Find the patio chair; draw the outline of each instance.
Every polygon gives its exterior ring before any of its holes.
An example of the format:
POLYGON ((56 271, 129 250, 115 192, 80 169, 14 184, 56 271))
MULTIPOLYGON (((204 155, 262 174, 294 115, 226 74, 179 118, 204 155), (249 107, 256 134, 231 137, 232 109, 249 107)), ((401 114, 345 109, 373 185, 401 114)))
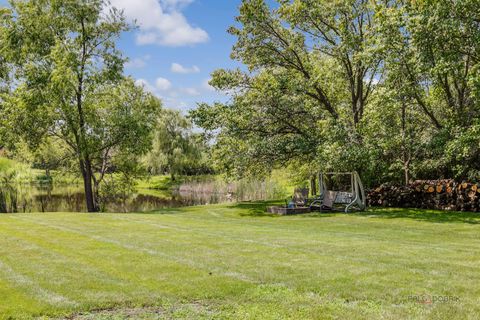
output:
POLYGON ((291 203, 293 203, 294 207, 302 207, 306 206, 307 201, 309 193, 309 189, 307 188, 297 188, 294 190, 294 194, 291 200, 291 203))
POLYGON ((323 199, 322 205, 320 206, 320 210, 323 211, 328 211, 332 210, 336 200, 338 193, 337 191, 327 191, 323 199))

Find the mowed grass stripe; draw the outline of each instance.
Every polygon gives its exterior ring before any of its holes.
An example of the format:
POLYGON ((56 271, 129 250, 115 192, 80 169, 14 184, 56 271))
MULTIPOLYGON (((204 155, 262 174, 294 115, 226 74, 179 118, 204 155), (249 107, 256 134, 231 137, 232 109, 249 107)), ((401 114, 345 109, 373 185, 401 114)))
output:
MULTIPOLYGON (((246 242, 257 242, 269 246, 282 246, 287 243, 289 246, 296 245, 311 244, 315 245, 315 242, 325 243, 325 241, 332 243, 336 242, 334 237, 351 239, 351 242, 369 240, 390 242, 398 236, 399 240, 399 244, 406 245, 410 244, 412 245, 427 246, 431 249, 445 250, 446 248, 431 241, 429 242, 425 241, 425 236, 418 240, 405 239, 405 233, 409 234, 409 230, 386 230, 384 236, 381 236, 377 233, 362 233, 364 227, 357 227, 353 230, 341 231, 328 230, 319 225, 324 221, 316 221, 313 219, 309 224, 315 223, 320 226, 315 230, 304 230, 302 226, 298 226, 294 229, 283 230, 282 228, 266 228, 260 225, 263 221, 257 223, 257 225, 238 225, 230 224, 228 228, 229 235, 235 236, 235 231, 245 236, 235 238, 246 242), (287 231, 280 236, 279 231, 287 231)), ((186 223, 180 215, 169 218, 180 220, 182 223, 165 223, 167 216, 163 215, 154 217, 155 220, 146 219, 138 219, 138 215, 132 215, 128 217, 118 217, 112 216, 108 218, 114 220, 119 220, 136 223, 142 223, 162 229, 193 230, 207 234, 206 230, 216 230, 212 234, 216 233, 220 236, 218 224, 223 222, 203 224, 192 222, 186 223), (160 224, 156 223, 160 220, 160 224), (201 230, 198 226, 202 226, 201 230)), ((123 225, 118 224, 116 225, 109 221, 109 226, 115 230, 123 225)), ((85 222, 96 226, 98 221, 90 221, 86 220, 85 222)), ((454 245, 464 246, 465 242, 461 243, 448 243, 454 245)), ((472 246, 472 249, 478 250, 478 246, 472 246)), ((418 231, 415 235, 421 236, 418 231)), ((39 219, 43 220, 43 216, 39 219)))
MULTIPOLYGON (((163 214, 161 218, 153 219, 135 219, 138 217, 112 217, 116 220, 121 220, 130 223, 137 223, 156 228, 161 228, 172 229, 183 232, 193 232, 203 234, 207 236, 218 237, 249 243, 257 244, 273 248, 296 247, 301 247, 305 245, 311 245, 312 249, 317 245, 324 245, 326 240, 330 240, 331 237, 339 236, 339 238, 343 238, 347 237, 352 238, 352 242, 359 240, 371 240, 377 242, 387 242, 391 243, 393 236, 391 230, 385 231, 390 237, 381 237, 377 234, 359 234, 358 231, 343 232, 321 229, 314 233, 310 233, 306 235, 298 230, 289 233, 291 237, 286 237, 286 234, 278 235, 278 228, 266 236, 264 228, 256 231, 253 226, 237 225, 231 224, 228 232, 221 232, 214 222, 202 225, 196 224, 188 225, 170 222, 166 223, 163 214), (156 223, 160 219, 161 224, 156 223)), ((407 232, 408 236, 419 235, 421 229, 414 232, 407 229, 400 231, 398 229, 394 231, 398 234, 399 241, 395 241, 396 245, 409 246, 413 248, 427 248, 431 250, 448 251, 453 251, 458 252, 458 250, 471 253, 471 249, 480 253, 480 246, 471 244, 467 247, 464 241, 460 243, 448 243, 450 247, 441 246, 432 242, 425 242, 424 238, 419 240, 405 239, 407 232)), ((330 243, 337 244, 335 238, 330 243)), ((342 246, 347 246, 350 244, 342 244, 342 246)), ((342 224, 346 226, 349 224, 342 224)))
MULTIPOLYGON (((283 217, 279 218, 264 217, 258 218, 244 217, 230 218, 230 216, 215 219, 205 218, 205 215, 176 210, 170 214, 166 214, 162 211, 161 220, 174 221, 182 224, 219 228, 225 224, 230 231, 237 226, 246 229, 251 233, 260 232, 266 234, 273 234, 278 237, 278 231, 285 231, 285 235, 296 235, 298 239, 309 239, 319 234, 330 233, 347 234, 354 237, 372 237, 379 238, 378 232, 362 232, 362 228, 367 225, 369 229, 377 229, 385 234, 385 240, 390 240, 398 235, 398 240, 405 240, 405 234, 412 236, 418 236, 419 240, 425 239, 425 235, 442 238, 449 235, 456 236, 460 231, 468 235, 470 231, 477 230, 479 226, 459 223, 449 225, 448 229, 440 227, 442 224, 419 222, 408 219, 387 219, 364 216, 335 214, 337 215, 308 217, 302 218, 283 217), (390 222, 385 225, 385 221, 390 222)), ((117 216, 121 218, 126 216, 129 220, 133 215, 135 220, 151 221, 148 219, 159 219, 157 214, 121 214, 119 215, 106 215, 113 217, 117 216)), ((81 214, 77 217, 85 221, 99 219, 98 215, 81 214)), ((52 214, 46 214, 40 219, 47 219, 52 214)), ((478 233, 470 233, 475 237, 480 240, 478 233)), ((204 208, 208 212, 213 209, 204 208)), ((196 206, 195 210, 201 210, 196 206)))
POLYGON ((7 277, 0 274, 0 319, 7 318, 9 314, 14 314, 16 318, 22 319, 26 319, 30 318, 38 312, 46 309, 51 306, 41 300, 37 300, 25 287, 17 286, 13 283, 6 280, 7 277))
MULTIPOLYGON (((163 228, 167 227, 180 231, 189 233, 193 232, 196 234, 200 233, 206 235, 207 237, 232 239, 235 241, 241 241, 272 247, 276 249, 285 247, 285 245, 277 244, 273 245, 269 242, 259 241, 241 238, 232 236, 233 232, 229 235, 225 233, 206 231, 206 227, 201 229, 188 227, 183 228, 178 225, 166 224, 162 221, 160 226, 163 228)), ((440 251, 436 259, 430 260, 429 263, 435 263, 437 268, 441 265, 450 267, 463 268, 477 275, 478 258, 468 263, 464 261, 451 260, 445 261, 444 256, 446 252, 441 251, 447 251, 451 253, 454 251, 460 251, 457 246, 449 248, 443 248, 437 246, 433 249, 440 251)), ((397 262, 397 264, 402 263, 402 264, 411 262, 413 258, 420 258, 424 256, 424 249, 432 250, 432 246, 429 244, 409 241, 407 245, 406 242, 396 243, 397 246, 401 246, 404 250, 406 245, 412 249, 408 251, 408 257, 402 260, 390 246, 388 253, 382 252, 383 255, 388 254, 393 255, 397 262)), ((294 242, 295 246, 292 247, 287 251, 305 255, 309 253, 323 254, 316 249, 317 243, 311 243, 314 249, 301 249, 298 242, 294 242)), ((149 221, 130 219, 129 222, 140 223, 154 227, 158 225, 149 221)), ((368 262, 368 259, 355 258, 356 261, 368 262)), ((302 258, 289 259, 293 262, 300 260, 302 258)), ((126 217, 119 218, 115 217, 115 219, 120 219, 127 220, 126 217)), ((341 252, 337 246, 333 249, 341 252)), ((388 262, 383 262, 384 264, 391 263, 390 261, 388 262)), ((350 260, 353 258, 349 257, 347 258, 350 260)), ((298 269, 297 264, 295 269, 298 269)), ((436 270, 434 273, 438 273, 436 270)), ((379 240, 383 241, 387 240, 379 240)))
MULTIPOLYGON (((215 287, 218 282, 229 285, 237 289, 242 285, 223 279, 219 279, 217 275, 209 275, 204 272, 200 273, 190 268, 174 265, 163 259, 154 260, 142 253, 119 251, 116 246, 111 248, 110 252, 114 256, 102 255, 98 252, 83 248, 79 246, 74 250, 67 246, 73 242, 66 241, 59 232, 55 238, 77 257, 70 262, 72 267, 79 268, 77 272, 82 281, 76 289, 81 296, 82 301, 97 308, 107 302, 126 305, 135 304, 155 304, 159 300, 166 300, 179 297, 186 293, 197 292, 197 299, 214 294, 223 296, 228 293, 215 287), (78 256, 84 256, 86 251, 92 256, 88 261, 97 260, 92 262, 91 267, 97 267, 103 270, 102 265, 109 266, 107 272, 116 269, 115 273, 125 278, 112 282, 110 276, 106 279, 102 277, 98 278, 100 274, 96 272, 92 274, 81 274, 82 264, 78 262, 78 256), (185 278, 186 273, 189 277, 185 278)), ((66 268, 53 274, 51 278, 60 277, 70 278, 74 271, 66 268)), ((51 256, 42 250, 37 253, 36 259, 42 259, 48 266, 51 256)), ((65 286, 66 293, 73 294, 71 285, 65 286)), ((29 265, 22 258, 16 262, 22 265, 29 265)), ((80 243, 89 243, 88 239, 80 239, 80 243)), ((33 229, 37 237, 40 233, 33 229)), ((101 247, 106 244, 96 243, 101 247)), ((51 264, 50 268, 54 271, 51 264)))
MULTIPOLYGON (((266 264, 274 274, 283 274, 282 278, 278 277, 272 278, 269 269, 262 273, 263 269, 256 266, 253 260, 255 268, 244 269, 244 273, 248 272, 249 276, 257 278, 256 282, 272 281, 276 283, 291 284, 295 282, 295 274, 310 272, 315 276, 315 269, 311 266, 317 266, 325 274, 325 266, 331 266, 333 272, 339 268, 348 260, 355 269, 353 275, 362 274, 365 279, 365 273, 370 274, 373 281, 379 282, 379 273, 383 265, 395 265, 398 273, 408 271, 409 281, 418 281, 418 277, 429 275, 434 278, 456 277, 455 275, 444 271, 449 267, 453 267, 467 273, 477 274, 473 266, 461 266, 454 259, 443 261, 444 256, 440 256, 439 262, 432 269, 431 266, 434 261, 421 259, 414 259, 411 252, 403 252, 403 256, 399 256, 389 247, 384 247, 366 242, 362 243, 374 249, 372 253, 376 261, 375 267, 370 265, 372 257, 364 257, 360 251, 360 256, 355 257, 356 250, 355 246, 348 248, 343 252, 339 247, 327 248, 332 251, 320 255, 313 250, 305 257, 298 256, 298 251, 294 258, 288 247, 281 251, 272 253, 266 252, 264 257, 268 259, 277 257, 277 262, 273 265, 266 264), (324 259, 323 263, 318 263, 320 258, 324 259), (294 282, 290 282, 288 278, 293 278, 294 282), (287 254, 282 256, 282 252, 287 254)), ((194 262, 198 266, 201 260, 205 261, 204 264, 211 266, 206 269, 212 269, 218 272, 219 268, 215 265, 222 265, 222 259, 208 258, 207 254, 203 254, 194 262)), ((230 257, 230 269, 231 262, 238 261, 235 267, 240 268, 244 265, 253 265, 248 259, 237 259, 230 257)), ((189 242, 195 242, 197 251, 205 239, 195 240, 199 236, 194 232, 188 238, 189 242)), ((147 229, 141 232, 138 237, 151 234, 147 229)), ((151 253, 156 252, 151 248, 137 248, 151 253)), ((152 243, 153 239, 147 238, 142 241, 146 244, 152 243)), ((113 224, 113 231, 123 225, 113 224)), ((416 255, 423 256, 424 251, 418 251, 416 255)), ((89 230, 94 226, 88 225, 85 229, 89 230)), ((246 275, 242 275, 241 279, 247 279, 246 275)), ((174 239, 179 240, 178 234, 174 239)), ((207 253, 212 248, 207 248, 207 253)), ((251 258, 255 260, 259 256, 251 258)), ((332 277, 337 278, 332 273, 332 277)), ((181 249, 176 251, 183 252, 181 249)))
MULTIPOLYGON (((110 244, 132 252, 140 252, 148 255, 161 257, 181 265, 185 265, 190 267, 194 270, 202 269, 205 274, 210 273, 210 272, 239 280, 250 282, 256 282, 242 273, 230 271, 226 271, 212 265, 210 267, 202 264, 201 261, 192 259, 187 257, 194 255, 194 248, 186 248, 186 254, 175 254, 175 252, 180 253, 178 246, 173 239, 162 239, 162 242, 166 242, 171 246, 175 245, 177 247, 172 249, 165 246, 160 248, 157 246, 147 246, 134 244, 134 241, 144 243, 144 241, 138 241, 142 237, 142 233, 137 233, 132 235, 128 235, 128 239, 125 239, 126 234, 120 234, 120 237, 115 237, 111 235, 101 235, 96 232, 83 231, 78 228, 68 227, 58 224, 44 223, 30 219, 17 218, 19 219, 40 225, 46 228, 54 229, 68 234, 71 233, 78 235, 85 238, 89 238, 100 242, 110 244)), ((87 230, 91 230, 89 227, 87 230)), ((152 240, 151 238, 147 240, 152 240)))
MULTIPOLYGON (((96 252, 79 248, 78 245, 74 248, 65 242, 61 243, 56 239, 48 235, 42 235, 38 233, 32 238, 31 233, 26 234, 22 234, 17 231, 18 229, 7 230, 3 227, 2 232, 13 243, 5 243, 11 248, 17 248, 22 249, 28 247, 38 256, 38 259, 47 262, 50 269, 54 263, 59 266, 57 268, 66 273, 75 272, 82 280, 82 285, 89 282, 88 281, 103 285, 107 288, 112 284, 121 287, 122 290, 129 290, 140 287, 138 282, 127 281, 124 273, 120 273, 113 263, 109 265, 108 261, 112 262, 112 258, 101 261, 107 257, 103 256, 102 251, 97 248, 101 246, 96 242, 96 252), (85 254, 90 251, 90 255, 85 254), (97 258, 102 256, 102 259, 97 258)), ((90 292, 84 293, 85 288, 80 289, 77 287, 68 289, 71 295, 74 289, 85 296, 91 296, 90 292)), ((109 292, 100 292, 96 291, 95 295, 105 296, 109 292)), ((111 295, 118 295, 118 291, 112 290, 111 295)), ((14 256, 9 259, 19 259, 14 256)), ((8 256, 7 252, 2 255, 8 256)))
MULTIPOLYGON (((67 259, 63 256, 43 248, 30 241, 31 242, 11 236, 2 229, 3 234, 9 237, 9 241, 5 241, 4 245, 10 249, 11 253, 0 252, 2 258, 9 261, 12 270, 8 273, 17 273, 28 274, 28 279, 32 286, 36 287, 40 287, 44 289, 36 294, 36 290, 28 290, 29 295, 34 293, 36 299, 48 299, 50 295, 46 292, 53 292, 69 300, 82 301, 82 304, 101 306, 104 301, 109 303, 114 299, 123 297, 122 292, 128 292, 124 287, 119 285, 122 282, 113 282, 108 275, 100 273, 90 266, 86 266, 81 263, 67 259), (117 284, 113 287, 113 283, 117 284)), ((63 304, 53 301, 53 305, 60 310, 76 310, 77 304, 63 304)))
POLYGON ((70 305, 74 306, 78 304, 70 299, 55 292, 49 290, 41 286, 35 281, 31 279, 25 275, 18 272, 14 270, 11 266, 4 262, 5 261, 0 260, 0 273, 4 279, 16 287, 26 288, 37 300, 40 300, 52 305, 62 306, 63 305, 70 305))
MULTIPOLYGON (((389 254, 394 256, 394 258, 396 258, 398 261, 398 257, 395 256, 396 255, 391 253, 389 254)), ((366 262, 366 260, 365 259, 361 260, 363 259, 360 259, 361 262, 366 262)), ((407 259, 410 260, 412 259, 407 259)), ((387 253, 388 255, 388 252, 387 253)))
MULTIPOLYGON (((157 216, 157 221, 161 219, 161 224, 157 224, 151 220, 138 220, 136 215, 132 217, 118 217, 112 216, 112 219, 125 221, 129 223, 138 223, 153 229, 157 227, 170 229, 193 234, 188 236, 188 241, 193 237, 198 237, 201 235, 218 239, 222 238, 227 242, 223 245, 228 245, 234 242, 245 242, 276 249, 283 249, 287 248, 289 252, 293 251, 299 254, 306 253, 311 253, 324 254, 324 250, 319 252, 318 248, 327 246, 336 252, 348 251, 356 246, 356 243, 361 242, 365 245, 378 246, 379 243, 389 243, 387 250, 383 250, 378 249, 374 254, 381 256, 393 256, 397 259, 401 258, 397 253, 396 246, 401 247, 404 252, 408 247, 407 256, 407 260, 412 261, 412 255, 424 256, 424 250, 433 250, 438 251, 438 263, 454 264, 458 266, 475 268, 478 262, 479 245, 473 251, 465 249, 461 243, 449 243, 440 245, 431 241, 418 241, 412 240, 394 241, 392 248, 392 242, 385 237, 380 237, 372 235, 366 237, 353 235, 349 233, 342 233, 336 232, 332 234, 323 230, 316 233, 316 238, 305 241, 298 241, 299 234, 290 238, 284 238, 284 235, 280 238, 271 237, 267 238, 254 235, 244 226, 242 231, 247 237, 242 237, 234 236, 238 233, 234 226, 228 229, 228 235, 217 231, 204 231, 211 229, 203 228, 201 229, 188 226, 182 227, 177 224, 167 224, 163 222, 165 215, 157 216), (456 260, 444 261, 443 256, 446 254, 461 254, 462 251, 467 252, 474 258, 470 261, 460 261, 456 260), (306 244, 309 249, 302 249, 306 244), (344 239, 346 237, 350 240, 348 243, 344 239), (476 259, 472 253, 478 254, 476 259)), ((117 224, 111 227, 115 230, 123 225, 117 224)), ((395 233, 404 233, 401 229, 395 233)))
MULTIPOLYGON (((126 215, 104 214, 27 214, 0 216, 0 239, 6 239, 0 249, 0 259, 16 272, 36 281, 41 287, 78 303, 78 307, 56 307, 35 298, 32 288, 13 285, 12 298, 0 301, 0 317, 47 314, 56 315, 78 310, 147 305, 160 306, 162 310, 170 310, 168 306, 182 303, 202 305, 201 310, 208 310, 204 318, 271 319, 341 318, 358 319, 386 318, 467 319, 479 313, 479 275, 475 267, 479 261, 479 226, 473 223, 421 221, 405 218, 390 219, 373 215, 340 215, 272 218, 252 216, 250 209, 230 206, 215 206, 179 209, 166 214, 136 214, 126 215), (457 295, 461 300, 458 304, 422 306, 405 298, 414 294, 457 295), (33 302, 33 306, 12 307, 22 296, 33 302), (84 283, 72 292, 60 285, 74 283, 84 279, 84 283), (16 257, 16 252, 26 253, 16 257)), ((1 273, 0 283, 12 288, 12 283, 1 273)), ((189 318, 197 318, 202 311, 186 311, 189 318)))
MULTIPOLYGON (((254 260, 252 264, 244 263, 245 266, 252 266, 253 270, 253 275, 260 278, 259 282, 264 282, 268 281, 276 283, 284 283, 288 281, 291 282, 291 285, 296 285, 295 280, 299 280, 294 276, 300 272, 292 267, 291 259, 286 258, 284 259, 270 260, 266 259, 266 261, 273 261, 273 264, 269 263, 266 263, 267 269, 265 270, 262 269, 263 266, 257 266, 257 264, 254 260), (288 280, 293 277, 293 282, 288 280)), ((332 273, 332 281, 335 281, 335 268, 330 268, 328 263, 332 258, 331 256, 327 256, 327 263, 323 265, 328 269, 322 268, 320 270, 324 269, 322 273, 325 275, 326 272, 332 273)), ((313 259, 302 260, 298 261, 308 265, 307 271, 314 275, 316 271, 311 262, 315 262, 315 257, 311 258, 313 259)), ((197 256, 197 261, 198 261, 205 257, 201 256, 197 256)), ((215 263, 208 269, 215 269, 215 263)), ((256 260, 262 258, 262 254, 261 256, 256 256, 256 260)), ((345 264, 342 260, 340 264, 341 265, 345 264)), ((296 269, 297 268, 301 269, 297 263, 296 269)), ((229 260, 235 260, 231 256, 229 260)), ((363 269, 361 268, 355 271, 357 272, 363 269)), ((146 240, 143 242, 150 242, 150 240, 146 240)), ((342 257, 337 257, 337 259, 342 259, 342 257)), ((239 254, 238 258, 242 258, 239 254)), ((240 269, 242 265, 240 262, 240 269)), ((86 229, 90 229, 88 226, 86 229)), ((236 252, 233 249, 232 252, 236 252)), ((241 262, 245 262, 242 259, 241 262)), ((147 233, 142 233, 143 234, 149 234, 147 233)))
MULTIPOLYGON (((200 235, 193 229, 190 235, 186 235, 182 234, 180 237, 187 240, 189 244, 190 243, 194 242, 196 247, 195 250, 198 251, 203 243, 209 243, 208 238, 211 238, 215 236, 208 234, 207 239, 202 235, 200 235)), ((289 254, 297 254, 301 253, 312 254, 319 254, 325 257, 331 258, 332 256, 328 254, 324 254, 313 249, 305 250, 301 251, 293 248, 293 249, 288 246, 282 246, 280 251, 271 253, 278 257, 278 253, 281 253, 285 251, 289 254)), ((144 235, 150 235, 152 230, 145 229, 137 236, 141 237, 144 235)), ((235 245, 237 241, 235 240, 229 240, 228 243, 221 243, 220 247, 223 247, 225 245, 235 245)), ((145 250, 150 253, 154 254, 155 252, 154 248, 150 247, 146 248, 142 246, 141 250, 145 250)), ((171 235, 177 244, 180 244, 179 234, 173 234, 171 235)), ((217 241, 217 248, 211 248, 210 246, 205 249, 206 252, 215 252, 211 249, 218 249, 219 245, 218 246, 219 241, 217 241)), ((48 226, 62 229, 66 230, 64 226, 54 225, 51 224, 48 226)), ((146 244, 152 243, 153 239, 148 238, 143 241, 146 244)), ((80 230, 70 228, 66 231, 73 231, 77 232, 80 230)), ((119 241, 110 239, 102 238, 103 240, 114 241, 117 243, 119 241)), ((358 261, 363 262, 369 262, 365 259, 357 259, 358 261)), ((285 257, 286 264, 290 264, 288 259, 285 257)), ((89 230, 93 227, 89 225, 86 229, 89 230)), ((99 236, 90 234, 90 236, 97 237, 99 236)), ((342 259, 342 256, 338 256, 337 259, 342 259)), ((269 247, 266 254, 270 253, 269 247)), ((340 250, 340 248, 335 248, 336 251, 340 250)), ((168 240, 166 241, 173 242, 172 240, 168 240)), ((147 225, 149 228, 152 225, 147 225)), ((81 234, 86 235, 86 232, 81 234)), ((115 231, 115 227, 114 229, 111 231, 115 231)), ((215 237, 218 240, 219 237, 215 237)), ((258 251, 258 248, 254 249, 258 251)), ((135 222, 131 221, 130 223, 135 222)))
MULTIPOLYGON (((227 277, 215 273, 211 275, 207 272, 177 264, 158 256, 153 258, 149 255, 136 249, 119 250, 118 245, 112 245, 110 252, 116 256, 110 256, 101 255, 97 256, 98 252, 89 251, 91 258, 96 258, 97 264, 108 264, 108 262, 116 263, 118 273, 125 276, 138 284, 133 288, 118 284, 112 286, 101 278, 90 279, 86 275, 81 275, 82 280, 83 300, 89 309, 106 308, 113 303, 117 305, 152 305, 157 304, 161 301, 170 301, 173 297, 178 298, 184 296, 190 299, 195 295, 195 300, 199 299, 224 297, 246 286, 244 282, 238 283, 238 279, 231 280, 227 277), (101 293, 101 289, 110 289, 114 291, 106 295, 101 293), (123 256, 128 265, 122 265, 120 260, 123 256), (147 291, 138 289, 143 286, 147 287, 147 291), (97 289, 99 295, 94 294, 97 289), (117 291, 117 296, 112 295, 117 291), (109 300, 109 304, 104 303, 109 300)), ((71 232, 44 232, 52 229, 43 227, 37 228, 30 226, 30 234, 34 234, 38 238, 41 233, 45 233, 41 238, 51 238, 64 246, 76 244, 76 249, 72 252, 77 256, 89 248, 82 248, 78 243, 88 243, 90 239, 71 232), (77 236, 77 241, 73 242, 68 236, 77 236)), ((54 273, 51 277, 63 277, 67 279, 72 276, 72 271, 67 268, 54 273)), ((43 261, 48 265, 51 256, 38 250, 36 258, 43 261)), ((110 244, 103 241, 94 240, 96 246, 109 246, 110 244)), ((28 266, 28 262, 20 258, 17 263, 24 266, 28 266)), ((76 259, 72 259, 72 266, 81 267, 76 259)), ((31 244, 21 244, 31 247, 31 244)), ((2 232, 6 229, 3 225, 2 232)), ((67 246, 66 250, 71 250, 67 246)), ((70 290, 67 285, 66 290, 70 290)))
MULTIPOLYGON (((373 237, 377 240, 396 241, 406 242, 406 236, 412 237, 412 242, 425 242, 425 236, 436 238, 443 240, 447 237, 451 237, 451 240, 456 240, 459 233, 474 240, 480 240, 480 236, 477 231, 479 226, 475 224, 455 223, 448 224, 448 228, 443 228, 441 223, 434 223, 413 220, 409 218, 401 219, 394 219, 380 218, 375 215, 369 216, 364 214, 360 215, 351 214, 347 215, 342 214, 309 216, 301 218, 287 217, 260 217, 238 216, 232 219, 229 215, 220 219, 193 211, 184 214, 180 211, 176 210, 167 214, 162 210, 162 219, 190 224, 205 227, 213 227, 217 229, 221 226, 228 226, 229 231, 237 226, 248 229, 250 233, 259 233, 278 236, 278 231, 285 231, 284 235, 292 235, 293 239, 299 240, 304 239, 312 240, 316 235, 325 233, 346 235, 357 238, 369 238, 373 237), (368 228, 369 232, 363 232, 364 227, 368 228), (380 232, 371 232, 372 229, 380 232), (383 233, 384 237, 380 238, 383 233)), ((155 214, 134 214, 147 222, 151 218, 156 219, 155 214)), ((465 241, 455 243, 468 249, 478 249, 478 245, 471 245, 465 241)), ((210 213, 222 210, 205 208, 204 210, 210 213)), ((438 243, 431 240, 428 244, 433 247, 438 243)), ((436 248, 443 248, 437 244, 436 248)))

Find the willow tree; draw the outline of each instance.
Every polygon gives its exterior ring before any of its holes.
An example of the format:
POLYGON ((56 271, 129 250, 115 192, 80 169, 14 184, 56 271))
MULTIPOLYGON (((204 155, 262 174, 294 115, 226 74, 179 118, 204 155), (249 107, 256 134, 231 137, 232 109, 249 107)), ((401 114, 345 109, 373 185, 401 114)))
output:
POLYGON ((196 141, 196 137, 192 131, 192 123, 177 110, 166 110, 157 119, 153 136, 152 148, 146 156, 144 160, 147 166, 152 173, 160 174, 169 173, 173 182, 177 176, 184 174, 196 166, 200 168, 202 160, 202 154, 201 145, 196 141))
POLYGON ((130 29, 121 11, 111 8, 107 0, 46 0, 28 1, 12 0, 10 12, 2 16, 0 36, 2 54, 13 67, 16 85, 12 94, 7 99, 6 113, 15 131, 33 145, 46 136, 54 136, 65 142, 76 158, 79 170, 83 178, 87 209, 91 212, 99 209, 95 188, 114 155, 122 154, 122 150, 135 149, 135 144, 148 144, 151 127, 160 103, 123 76, 123 65, 125 60, 115 44, 121 33, 130 29))

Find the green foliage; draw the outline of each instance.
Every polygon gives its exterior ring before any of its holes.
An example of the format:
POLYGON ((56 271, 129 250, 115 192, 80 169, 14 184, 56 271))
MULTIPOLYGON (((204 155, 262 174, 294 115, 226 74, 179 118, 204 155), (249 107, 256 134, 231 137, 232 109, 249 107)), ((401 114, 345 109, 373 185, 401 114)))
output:
POLYGON ((126 204, 131 195, 136 191, 136 176, 127 174, 114 175, 116 176, 110 175, 105 181, 102 185, 99 191, 99 202, 101 206, 100 209, 101 211, 105 211, 105 207, 106 203, 111 202, 119 203, 123 208, 123 212, 127 212, 126 204))
POLYGON ((151 143, 150 135, 160 107, 160 102, 141 88, 135 86, 133 80, 123 76, 124 58, 115 43, 121 33, 132 28, 126 22, 122 12, 108 6, 110 2, 103 0, 75 1, 66 0, 50 1, 22 1, 12 0, 12 13, 3 15, 0 28, 2 51, 8 63, 13 66, 16 85, 12 93, 4 96, 3 115, 5 124, 33 148, 41 144, 46 137, 61 140, 75 160, 84 181, 88 210, 96 211, 99 205, 96 196, 100 185, 107 173, 115 168, 133 168, 124 164, 126 160, 135 161, 134 155, 139 157, 147 152, 151 143))
POLYGON ((238 25, 228 30, 238 38, 231 56, 247 65, 249 71, 219 69, 212 74, 211 85, 230 94, 233 98, 226 104, 202 104, 191 113, 195 123, 206 130, 213 144, 213 158, 218 168, 234 176, 253 175, 266 175, 275 167, 291 167, 303 180, 317 170, 358 170, 369 187, 387 181, 408 183, 412 179, 460 178, 480 179, 477 160, 480 156, 478 123, 480 118, 479 92, 480 74, 480 32, 478 28, 478 4, 474 1, 459 1, 452 3, 441 1, 357 1, 279 0, 274 9, 262 0, 243 0, 239 10, 238 25))
POLYGON ((207 173, 211 170, 208 165, 205 151, 206 147, 200 136, 193 133, 191 122, 178 111, 172 110, 165 110, 156 121, 152 149, 146 156, 144 160, 151 173, 156 174, 162 174, 169 173, 174 181, 178 175, 189 174, 196 174, 207 173))

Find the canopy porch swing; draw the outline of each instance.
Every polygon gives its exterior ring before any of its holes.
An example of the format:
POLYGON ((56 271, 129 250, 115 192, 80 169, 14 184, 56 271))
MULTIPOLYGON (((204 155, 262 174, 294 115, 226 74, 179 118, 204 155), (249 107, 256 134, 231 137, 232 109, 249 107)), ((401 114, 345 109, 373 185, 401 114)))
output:
POLYGON ((354 171, 352 172, 320 172, 318 175, 318 188, 319 194, 308 198, 309 188, 296 189, 295 194, 289 203, 286 201, 286 206, 275 206, 267 208, 267 212, 284 215, 307 213, 313 211, 339 211, 347 213, 354 210, 359 211, 365 210, 366 206, 366 199, 364 187, 358 173, 354 171))
POLYGON ((307 200, 305 204, 307 204, 311 210, 329 211, 330 210, 339 210, 347 213, 353 210, 363 211, 366 207, 366 199, 364 187, 359 175, 356 171, 351 172, 319 172, 318 179, 319 195, 307 200))

